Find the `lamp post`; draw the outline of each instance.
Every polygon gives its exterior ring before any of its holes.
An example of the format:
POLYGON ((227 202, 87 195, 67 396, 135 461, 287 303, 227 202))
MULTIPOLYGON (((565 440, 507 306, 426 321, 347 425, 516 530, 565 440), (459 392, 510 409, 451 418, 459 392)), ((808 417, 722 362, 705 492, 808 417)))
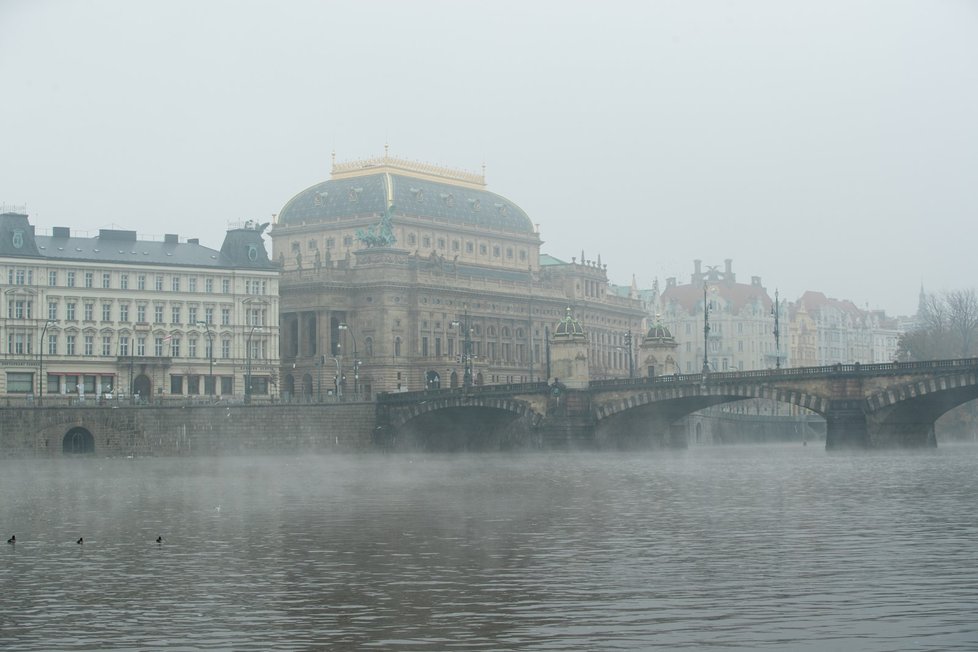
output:
POLYGON ((353 340, 353 359, 354 383, 354 397, 358 397, 359 391, 358 386, 360 362, 358 358, 358 352, 357 341, 354 333, 347 323, 341 322, 337 327, 344 332, 348 332, 353 340))
POLYGON ((780 336, 779 319, 780 315, 779 302, 779 294, 776 288, 774 305, 772 309, 772 313, 774 317, 774 326, 773 333, 776 345, 776 369, 780 369, 780 336))
POLYGON ((331 357, 335 364, 336 369, 336 373, 334 377, 334 384, 335 394, 338 400, 342 395, 342 391, 340 374, 341 370, 341 365, 340 361, 338 357, 331 357))
POLYGON ((213 375, 213 365, 214 361, 213 350, 213 337, 209 322, 199 320, 195 323, 199 327, 203 326, 205 328, 208 341, 207 351, 209 364, 209 369, 208 382, 211 396, 215 395, 215 387, 213 375))
POLYGON ((47 320, 44 325, 41 332, 38 352, 39 356, 38 375, 38 405, 43 405, 43 393, 44 389, 43 384, 43 364, 44 338, 47 328, 54 325, 57 325, 57 322, 53 320, 47 320))
POLYGON ((463 386, 466 390, 470 389, 473 383, 472 371, 471 338, 471 330, 466 303, 463 320, 456 319, 451 322, 452 327, 463 329, 463 347, 462 352, 463 370, 463 386))
POLYGON ((703 363, 702 374, 705 375, 709 373, 708 348, 708 336, 710 331, 709 320, 709 305, 707 295, 707 284, 704 283, 703 293, 704 299, 704 344, 703 363))
POLYGON ((529 289, 528 304, 528 331, 527 331, 529 342, 529 382, 533 384, 534 364, 534 349, 533 326, 533 283, 532 266, 528 268, 528 285, 529 289))
POLYGON ((315 365, 318 370, 318 385, 317 383, 318 402, 321 403, 322 401, 322 371, 325 361, 325 355, 320 354, 315 361, 315 365))
POLYGON ((551 377, 551 360, 550 335, 549 326, 545 326, 544 330, 545 338, 545 355, 546 377, 546 381, 548 384, 551 377))
POLYGON ((245 402, 249 404, 251 400, 252 388, 251 363, 252 357, 252 348, 251 344, 253 333, 262 331, 262 327, 257 325, 252 327, 246 340, 246 372, 245 395, 245 402))
POLYGON ((133 334, 130 338, 128 350, 129 354, 129 397, 130 405, 135 405, 134 386, 134 359, 135 337, 133 334))
POLYGON ((628 329, 625 335, 625 342, 629 359, 628 363, 629 375, 629 379, 634 378, 634 368, 633 345, 633 337, 631 329, 628 329))

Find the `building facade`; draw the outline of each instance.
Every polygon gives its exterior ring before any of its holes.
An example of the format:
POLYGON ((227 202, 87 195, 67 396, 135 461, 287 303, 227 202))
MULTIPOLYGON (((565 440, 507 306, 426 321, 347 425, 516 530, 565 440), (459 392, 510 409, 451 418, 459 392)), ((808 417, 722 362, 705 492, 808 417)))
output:
POLYGON ((401 391, 484 383, 506 383, 544 380, 549 377, 547 352, 553 327, 564 317, 569 306, 587 330, 592 354, 591 371, 599 377, 623 377, 629 374, 625 334, 640 330, 644 315, 639 302, 609 293, 606 265, 583 257, 568 262, 540 254, 541 235, 524 211, 506 198, 488 191, 482 176, 386 156, 338 165, 334 159, 331 178, 298 193, 281 210, 272 229, 273 256, 281 267, 282 391, 300 400, 316 400, 334 393, 367 397, 379 391, 401 391))
POLYGON ((792 344, 798 347, 799 366, 820 366, 836 364, 893 362, 896 358, 901 329, 898 320, 889 317, 881 310, 862 310, 851 301, 831 298, 820 292, 808 291, 791 307, 792 323, 792 344))
POLYGON ((0 375, 0 394, 54 403, 68 399, 161 401, 173 397, 241 398, 247 394, 269 397, 278 393, 278 269, 269 259, 262 240, 263 226, 248 225, 228 231, 220 251, 202 246, 196 238, 183 241, 171 233, 161 241, 140 240, 134 231, 101 229, 95 237, 74 233, 67 227, 54 227, 49 234, 38 234, 25 213, 0 214, 0 293, 3 297, 0 331, 3 371, 0 375))
POLYGON ((792 365, 787 338, 787 308, 780 304, 778 320, 785 334, 783 341, 774 337, 775 323, 774 302, 758 276, 752 276, 750 284, 738 283, 732 268, 732 260, 726 259, 723 271, 713 265, 704 270, 701 260, 694 260, 694 271, 688 284, 679 284, 674 277, 666 279, 666 288, 652 302, 661 315, 662 322, 676 339, 678 363, 682 373, 700 373, 706 363, 709 371, 747 371, 792 365), (708 323, 709 329, 704 341, 704 327, 708 323))

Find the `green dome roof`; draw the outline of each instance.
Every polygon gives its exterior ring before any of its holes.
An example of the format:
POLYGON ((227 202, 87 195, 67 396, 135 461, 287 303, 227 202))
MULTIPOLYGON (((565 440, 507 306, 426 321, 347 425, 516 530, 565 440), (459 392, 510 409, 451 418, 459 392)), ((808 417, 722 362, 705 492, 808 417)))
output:
POLYGON ((676 343, 674 338, 669 329, 659 321, 650 328, 643 341, 643 344, 648 344, 673 345, 676 343))
POLYGON ((566 308, 566 314, 565 318, 558 322, 555 328, 553 337, 556 339, 585 339, 585 332, 580 321, 574 318, 572 315, 570 307, 566 308))
POLYGON ((286 226, 319 222, 332 222, 367 217, 379 217, 393 203, 393 217, 418 217, 461 226, 472 226, 485 229, 531 234, 535 232, 534 225, 524 211, 512 202, 501 196, 470 185, 446 183, 388 172, 337 178, 316 184, 298 193, 283 207, 278 216, 277 223, 286 226))

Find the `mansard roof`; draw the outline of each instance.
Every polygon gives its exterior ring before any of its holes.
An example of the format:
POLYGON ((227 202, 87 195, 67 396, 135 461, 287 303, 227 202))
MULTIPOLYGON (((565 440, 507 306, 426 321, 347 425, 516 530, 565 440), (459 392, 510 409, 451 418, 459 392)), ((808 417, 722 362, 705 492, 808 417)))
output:
MULTIPOLYGON (((754 303, 759 303, 761 308, 769 312, 774 304, 764 287, 758 285, 726 282, 709 283, 710 291, 730 305, 733 310, 738 311, 747 306, 754 303)), ((662 292, 661 299, 663 306, 675 302, 682 306, 687 313, 692 313, 698 310, 702 311, 703 288, 701 284, 689 284, 668 287, 662 292)))
POLYGON ((272 270, 277 268, 268 258, 259 230, 250 227, 228 230, 221 252, 202 245, 196 240, 180 242, 176 235, 166 235, 163 241, 138 239, 135 231, 102 228, 95 237, 73 235, 68 227, 55 227, 50 235, 36 235, 25 214, 0 214, 0 255, 53 260, 138 265, 153 265, 272 270), (14 244, 14 235, 18 232, 22 244, 18 248, 14 244))

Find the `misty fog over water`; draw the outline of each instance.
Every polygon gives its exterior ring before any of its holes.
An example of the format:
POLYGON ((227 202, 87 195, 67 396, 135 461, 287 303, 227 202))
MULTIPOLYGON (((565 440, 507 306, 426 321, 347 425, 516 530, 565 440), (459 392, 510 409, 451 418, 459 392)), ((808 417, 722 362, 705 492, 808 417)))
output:
POLYGON ((158 459, 0 460, 0 528, 18 541, 0 550, 0 639, 5 650, 96 649, 470 649, 503 650, 715 649, 866 650, 974 649, 978 644, 978 502, 978 446, 952 445, 925 452, 830 455, 817 446, 767 445, 699 448, 677 453, 385 456, 158 459))

